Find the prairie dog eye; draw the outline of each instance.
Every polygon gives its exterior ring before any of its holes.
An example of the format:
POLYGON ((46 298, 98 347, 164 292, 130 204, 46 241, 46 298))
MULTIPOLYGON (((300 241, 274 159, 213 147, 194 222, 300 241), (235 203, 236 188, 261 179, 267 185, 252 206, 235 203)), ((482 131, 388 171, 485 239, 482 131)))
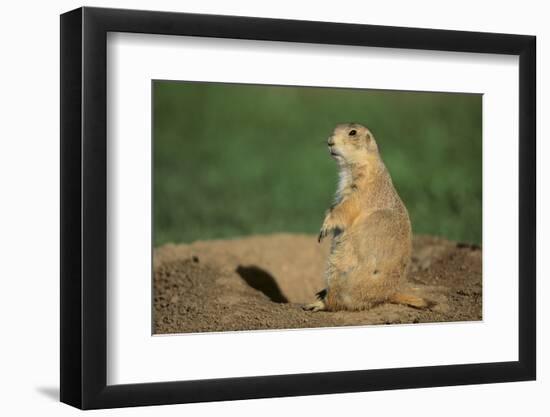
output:
POLYGON ((353 130, 349 130, 351 131, 347 134, 350 136, 355 136, 357 132, 354 128, 353 130))

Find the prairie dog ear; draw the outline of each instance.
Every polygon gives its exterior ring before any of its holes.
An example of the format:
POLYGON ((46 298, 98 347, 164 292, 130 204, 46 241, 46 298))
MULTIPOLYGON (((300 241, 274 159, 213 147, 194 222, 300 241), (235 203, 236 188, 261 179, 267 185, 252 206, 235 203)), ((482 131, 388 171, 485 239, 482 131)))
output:
POLYGON ((378 149, 378 147, 373 135, 371 132, 367 131, 365 135, 367 148, 370 151, 377 151, 378 149))

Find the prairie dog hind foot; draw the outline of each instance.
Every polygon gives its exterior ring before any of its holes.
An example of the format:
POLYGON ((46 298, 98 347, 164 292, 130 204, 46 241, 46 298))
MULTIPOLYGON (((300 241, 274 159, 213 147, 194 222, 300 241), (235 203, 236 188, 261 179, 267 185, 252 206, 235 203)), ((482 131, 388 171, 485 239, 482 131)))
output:
POLYGON ((316 294, 317 301, 302 306, 302 309, 306 311, 310 311, 314 312, 321 311, 327 311, 327 306, 325 302, 326 295, 327 293, 327 289, 323 289, 317 293, 316 294))
POLYGON ((327 309, 325 304, 323 300, 318 300, 318 301, 308 304, 302 306, 302 309, 306 311, 316 312, 321 311, 326 311, 327 309))

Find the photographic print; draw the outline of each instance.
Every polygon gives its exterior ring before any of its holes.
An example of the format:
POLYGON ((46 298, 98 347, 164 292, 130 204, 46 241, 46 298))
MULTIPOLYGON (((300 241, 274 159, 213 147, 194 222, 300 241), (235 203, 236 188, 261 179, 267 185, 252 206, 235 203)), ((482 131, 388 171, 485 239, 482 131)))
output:
POLYGON ((91 409, 525 381, 536 379, 536 41, 534 36, 403 27, 84 7, 62 14, 60 27, 61 109, 60 401, 82 409, 91 409), (345 344, 346 355, 323 355, 345 344), (390 346, 407 346, 395 356, 390 346))
POLYGON ((153 118, 153 295, 153 334, 165 334, 462 321, 482 320, 482 94, 278 86, 156 80, 152 82, 153 118))

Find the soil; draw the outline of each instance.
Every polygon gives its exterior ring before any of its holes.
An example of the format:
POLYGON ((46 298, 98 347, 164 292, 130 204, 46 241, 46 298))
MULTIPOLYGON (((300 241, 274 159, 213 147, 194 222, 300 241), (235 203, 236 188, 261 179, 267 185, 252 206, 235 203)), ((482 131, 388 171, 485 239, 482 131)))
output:
POLYGON ((324 288, 323 272, 328 252, 328 240, 319 245, 315 235, 277 234, 262 236, 254 236, 238 239, 202 241, 179 245, 168 244, 154 250, 154 330, 155 334, 267 329, 285 329, 364 325, 462 321, 482 320, 482 251, 479 247, 429 236, 416 236, 413 243, 413 256, 408 281, 413 290, 434 303, 429 309, 421 310, 401 305, 383 304, 366 311, 352 312, 307 312, 302 310, 302 304, 314 301, 314 294, 324 288))

